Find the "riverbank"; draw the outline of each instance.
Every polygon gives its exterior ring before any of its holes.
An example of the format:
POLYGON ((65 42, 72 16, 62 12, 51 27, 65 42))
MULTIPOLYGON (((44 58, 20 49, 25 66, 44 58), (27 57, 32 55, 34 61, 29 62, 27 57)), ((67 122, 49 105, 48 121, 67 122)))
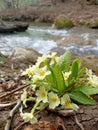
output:
POLYGON ((65 3, 59 2, 57 2, 54 6, 51 2, 51 0, 49 0, 45 2, 40 2, 36 4, 33 4, 24 8, 12 9, 10 9, 4 10, 0 12, 0 16, 3 20, 10 21, 27 21, 38 22, 49 23, 53 24, 55 20, 58 16, 63 14, 64 16, 65 14, 66 18, 71 19, 75 26, 87 26, 93 28, 97 28, 98 26, 98 5, 94 5, 87 3, 82 4, 74 0, 70 0, 63 2, 65 3))
MULTIPOLYGON (((22 71, 32 64, 35 64, 36 60, 41 54, 38 53, 31 49, 26 49, 20 48, 22 49, 15 50, 13 54, 10 56, 5 56, 2 54, 0 54, 0 92, 1 96, 0 100, 1 104, 0 111, 0 130, 7 130, 3 127, 7 126, 7 124, 10 119, 9 113, 11 113, 13 108, 17 105, 16 104, 17 100, 20 99, 20 96, 23 91, 24 86, 25 88, 24 81, 28 78, 26 77, 21 75, 22 71), (3 108, 4 105, 9 105, 4 107, 3 108)), ((64 3, 57 3, 56 5, 52 5, 50 1, 49 1, 35 5, 20 9, 15 9, 5 10, 1 12, 0 11, 0 16, 1 16, 3 20, 14 21, 29 21, 37 23, 41 22, 46 23, 48 23, 52 25, 55 19, 59 15, 64 14, 68 18, 69 18, 73 21, 75 26, 82 26, 86 25, 87 26, 93 23, 93 21, 97 21, 97 17, 98 7, 97 5, 85 5, 82 8, 80 3, 75 3, 75 1, 69 0, 64 3)), ((27 122, 24 122, 22 118, 20 117, 20 113, 18 109, 17 109, 13 115, 13 118, 10 125, 11 125, 11 129, 16 130, 36 130, 34 129, 43 130, 56 130, 60 129, 65 130, 65 129, 69 130, 73 130, 73 129, 77 130, 82 129, 82 124, 85 130, 97 130, 98 128, 98 102, 97 105, 92 106, 88 105, 89 106, 83 105, 79 105, 80 109, 73 115, 64 111, 63 115, 59 115, 59 113, 55 113, 52 111, 44 110, 38 111, 37 116, 39 120, 39 122, 35 125, 31 125, 27 122), (65 113, 70 114, 64 117, 65 113), (80 122, 81 124, 78 123, 80 122)), ((57 51, 57 55, 62 55, 65 50, 62 50, 62 48, 59 48, 61 44, 62 45, 63 49, 65 44, 69 44, 69 47, 70 46, 72 42, 77 44, 79 48, 79 42, 81 44, 80 45, 87 46, 92 48, 96 41, 96 48, 98 47, 97 44, 97 40, 95 40, 95 38, 97 39, 97 31, 94 39, 92 37, 94 32, 92 31, 91 30, 91 35, 88 35, 88 32, 85 32, 84 35, 80 33, 80 36, 76 36, 77 32, 79 35, 79 30, 77 31, 73 30, 72 35, 72 36, 68 35, 69 36, 65 36, 66 32, 61 32, 61 29, 56 36, 55 34, 54 37, 57 41, 57 35, 59 38, 61 33, 64 37, 63 38, 61 37, 60 39, 57 44, 59 45, 58 48, 54 48, 52 51, 57 51), (76 35, 74 37, 73 34, 74 34, 76 35)), ((79 58, 82 60, 82 66, 93 70, 93 71, 98 77, 98 56, 94 55, 90 53, 89 55, 73 55, 72 59, 79 58)), ((12 47, 12 43, 14 46, 14 44, 18 45, 18 42, 25 43, 28 47, 31 47, 35 43, 34 41, 32 44, 32 39, 31 39, 25 36, 27 35, 21 34, 23 36, 17 38, 17 34, 16 36, 17 40, 12 36, 4 36, 2 37, 3 41, 1 41, 2 46, 3 45, 2 49, 4 48, 3 47, 7 46, 6 41, 8 41, 8 47, 12 47), (30 43, 27 45, 27 44, 30 40, 30 43)), ((34 32, 34 35, 30 35, 33 39, 35 38, 39 40, 41 35, 45 37, 44 41, 41 38, 42 42, 38 42, 35 42, 41 44, 40 50, 41 48, 45 47, 48 48, 48 43, 51 44, 48 42, 46 42, 46 38, 49 34, 48 33, 56 34, 57 33, 55 30, 51 30, 44 28, 45 29, 40 28, 40 30, 36 28, 32 29, 28 31, 34 32), (41 33, 44 31, 46 35, 45 36, 41 33), (42 47, 43 42, 45 43, 42 47), (36 38, 36 35, 39 36, 36 38)), ((38 46, 40 45, 36 44, 35 48, 40 47, 38 46)), ((23 110, 23 111, 27 111, 27 109, 31 109, 29 107, 28 108, 23 110)), ((96 101, 98 101, 98 97, 96 94, 96 101)), ((31 105, 33 104, 29 102, 27 102, 31 105)), ((29 34, 29 33, 26 32, 28 36, 29 34)), ((53 35, 50 36, 53 38, 53 35)), ((6 51, 7 53, 7 48, 6 51)))

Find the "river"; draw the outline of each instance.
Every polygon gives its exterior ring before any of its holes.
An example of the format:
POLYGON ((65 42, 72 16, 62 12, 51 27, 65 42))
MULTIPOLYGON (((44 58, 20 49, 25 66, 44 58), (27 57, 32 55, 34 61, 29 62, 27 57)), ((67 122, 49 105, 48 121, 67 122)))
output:
POLYGON ((28 48, 32 48, 43 54, 49 53, 52 49, 57 48, 64 51, 65 50, 70 50, 74 52, 72 53, 79 54, 94 54, 98 55, 98 30, 89 29, 85 28, 74 28, 67 30, 60 30, 52 29, 51 27, 47 26, 37 26, 34 25, 30 26, 26 32, 13 34, 4 35, 0 35, 0 52, 7 55, 10 54, 17 48, 23 47, 28 48), (65 40, 66 44, 64 42, 65 40), (79 45, 78 43, 79 41, 79 45), (84 45, 83 43, 84 41, 84 45))

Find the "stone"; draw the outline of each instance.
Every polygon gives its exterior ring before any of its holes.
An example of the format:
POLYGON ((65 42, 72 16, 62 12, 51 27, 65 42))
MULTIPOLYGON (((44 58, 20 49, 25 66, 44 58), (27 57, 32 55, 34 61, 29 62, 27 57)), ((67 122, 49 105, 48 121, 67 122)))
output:
POLYGON ((59 29, 70 28, 74 26, 74 25, 71 19, 68 18, 64 15, 60 15, 55 19, 54 26, 55 24, 55 28, 59 29))
POLYGON ((14 51, 9 58, 11 58, 12 61, 17 62, 21 62, 19 63, 23 62, 26 62, 35 63, 37 58, 42 55, 33 49, 27 48, 18 48, 15 50, 14 51))
POLYGON ((28 23, 19 23, 13 24, 3 23, 5 24, 0 24, 0 33, 5 33, 3 34, 9 33, 22 32, 26 31, 28 29, 29 25, 28 23))
POLYGON ((82 46, 90 45, 94 45, 94 40, 90 39, 86 40, 84 39, 80 36, 77 36, 72 35, 65 37, 59 40, 57 40, 57 44, 60 45, 65 45, 63 46, 75 44, 76 45, 81 45, 79 46, 84 45, 82 46))

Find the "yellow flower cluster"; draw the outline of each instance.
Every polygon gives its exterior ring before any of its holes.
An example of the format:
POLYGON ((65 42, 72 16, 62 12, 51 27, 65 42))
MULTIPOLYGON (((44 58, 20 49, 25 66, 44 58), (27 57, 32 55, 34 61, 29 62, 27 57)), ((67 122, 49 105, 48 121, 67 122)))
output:
POLYGON ((95 104, 95 101, 90 98, 90 95, 98 93, 98 89, 96 89, 98 86, 98 78, 97 76, 93 74, 92 70, 90 70, 86 68, 81 68, 81 62, 79 59, 75 60, 72 64, 70 61, 70 53, 66 53, 60 57, 56 56, 56 54, 54 51, 53 53, 46 55, 41 56, 43 57, 38 57, 37 61, 35 65, 31 66, 22 73, 22 75, 28 75, 29 79, 28 83, 32 86, 32 89, 30 89, 32 96, 32 91, 34 92, 32 97, 28 96, 28 93, 25 89, 21 97, 21 101, 23 102, 23 106, 27 107, 26 101, 32 101, 33 103, 33 107, 30 113, 26 112, 25 114, 22 110, 20 110, 20 114, 26 122, 28 121, 33 124, 37 122, 37 120, 34 116, 34 112, 37 110, 40 110, 46 107, 49 107, 50 109, 54 109, 58 107, 65 109, 72 109, 76 110, 80 107, 74 103, 70 100, 76 101, 82 104, 95 104), (93 88, 91 88, 87 86, 91 86, 93 88), (87 90, 90 89, 89 91, 87 90))
POLYGON ((76 104, 72 103, 70 98, 68 94, 62 95, 64 96, 60 98, 57 94, 53 92, 50 92, 48 93, 43 86, 43 88, 40 87, 39 91, 38 89, 36 94, 37 96, 37 100, 38 102, 43 101, 41 102, 47 103, 48 101, 49 105, 49 108, 53 109, 60 105, 61 105, 65 108, 70 108, 75 109, 75 110, 79 108, 76 104))
MULTIPOLYGON (((38 57, 37 61, 35 65, 31 66, 30 67, 26 69, 27 70, 23 72, 22 75, 27 75, 32 78, 33 83, 35 83, 40 80, 44 80, 46 77, 47 76, 51 74, 52 73, 48 70, 46 65, 43 66, 44 63, 48 60, 50 60, 50 65, 54 64, 55 63, 59 60, 59 57, 56 56, 56 52, 54 52, 50 55, 51 54, 47 55, 43 55, 42 57, 38 57)), ((67 80, 69 77, 71 73, 71 71, 67 72, 65 72, 63 73, 64 79, 65 80, 67 80)))
MULTIPOLYGON (((31 66, 22 73, 24 75, 28 75, 31 79, 33 82, 33 86, 37 86, 40 80, 42 84, 43 83, 44 83, 47 77, 48 76, 52 73, 50 72, 52 71, 48 70, 47 65, 47 61, 51 62, 50 63, 50 65, 52 65, 58 62, 59 61, 59 57, 57 57, 55 52, 51 53, 53 54, 45 55, 41 56, 43 57, 38 57, 37 61, 35 65, 31 66)), ((36 99, 36 103, 40 104, 39 103, 41 102, 46 103, 48 103, 50 109, 54 109, 60 105, 61 106, 64 108, 68 108, 77 109, 79 108, 76 104, 72 103, 70 98, 68 94, 66 94, 61 97, 59 97, 57 93, 54 92, 49 89, 46 88, 46 84, 42 86, 37 88, 37 90, 35 87, 36 92, 35 95, 37 96, 36 99)), ((37 120, 33 115, 33 113, 35 109, 36 104, 31 111, 30 113, 23 113, 21 110, 21 115, 26 122, 29 121, 31 122, 29 123, 36 123, 37 121, 37 120)), ((24 106, 27 107, 26 104, 26 103, 28 100, 32 100, 33 96, 32 98, 27 98, 27 94, 26 89, 23 94, 21 96, 21 101, 22 101, 24 106)), ((66 82, 69 77, 71 73, 71 71, 67 72, 62 72, 62 74, 64 78, 65 82, 66 82)))
POLYGON ((87 80, 88 80, 88 84, 92 87, 98 87, 98 77, 97 76, 93 74, 92 70, 90 70, 86 69, 86 73, 88 77, 87 80))

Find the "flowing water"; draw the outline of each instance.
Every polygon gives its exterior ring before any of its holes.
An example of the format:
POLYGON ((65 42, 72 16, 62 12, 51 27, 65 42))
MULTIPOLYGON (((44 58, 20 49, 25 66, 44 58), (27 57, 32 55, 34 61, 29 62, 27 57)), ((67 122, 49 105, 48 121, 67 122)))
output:
POLYGON ((25 48, 32 48, 43 54, 49 53, 53 48, 58 48, 62 50, 72 50, 74 54, 75 53, 75 54, 95 54, 98 55, 98 30, 86 29, 85 28, 73 28, 69 30, 56 30, 56 29, 53 29, 51 27, 45 26, 44 27, 43 26, 30 26, 26 32, 23 32, 23 33, 9 34, 9 35, 0 35, 0 52, 2 52, 3 54, 11 54, 13 50, 15 50, 16 48, 25 47, 25 48), (63 41, 65 39, 69 38, 69 41, 67 40, 67 42, 68 44, 65 44, 63 43, 62 45, 61 43, 58 43, 58 41, 63 41), (79 44, 78 43, 75 43, 75 41, 74 40, 72 41, 72 40, 70 40, 70 39, 73 39, 73 38, 76 39, 76 42, 79 42, 79 44), (90 44, 88 44, 87 43, 84 45, 83 42, 90 42, 90 44), (78 38, 78 41, 77 41, 78 38))

